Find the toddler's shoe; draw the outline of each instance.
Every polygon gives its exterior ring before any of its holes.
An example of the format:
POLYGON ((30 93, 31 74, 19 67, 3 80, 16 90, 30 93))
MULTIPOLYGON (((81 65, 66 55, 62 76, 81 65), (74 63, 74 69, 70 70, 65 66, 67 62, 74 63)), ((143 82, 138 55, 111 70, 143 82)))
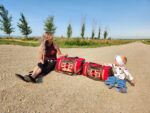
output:
POLYGON ((127 88, 117 88, 117 91, 121 93, 127 93, 127 88))
POLYGON ((109 85, 108 88, 111 89, 115 86, 113 86, 109 85))

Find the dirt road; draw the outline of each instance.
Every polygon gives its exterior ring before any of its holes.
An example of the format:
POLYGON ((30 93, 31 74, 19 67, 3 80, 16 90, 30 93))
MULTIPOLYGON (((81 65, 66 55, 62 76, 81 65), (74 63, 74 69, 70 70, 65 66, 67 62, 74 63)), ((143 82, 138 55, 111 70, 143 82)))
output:
POLYGON ((77 56, 87 58, 85 60, 100 63, 113 63, 114 57, 116 54, 126 55, 128 59, 127 67, 132 75, 134 76, 136 82, 136 86, 132 87, 128 82, 127 84, 128 90, 128 94, 122 94, 117 92, 115 88, 113 89, 109 89, 105 86, 103 82, 97 81, 87 78, 83 76, 68 76, 60 73, 52 72, 43 78, 42 82, 38 84, 26 83, 22 81, 15 77, 15 73, 20 73, 25 74, 31 70, 36 64, 37 60, 38 48, 36 47, 27 47, 7 45, 0 45, 0 113, 150 113, 150 46, 143 44, 139 42, 123 45, 106 47, 98 48, 81 48, 61 49, 63 53, 67 53, 69 56, 77 56))

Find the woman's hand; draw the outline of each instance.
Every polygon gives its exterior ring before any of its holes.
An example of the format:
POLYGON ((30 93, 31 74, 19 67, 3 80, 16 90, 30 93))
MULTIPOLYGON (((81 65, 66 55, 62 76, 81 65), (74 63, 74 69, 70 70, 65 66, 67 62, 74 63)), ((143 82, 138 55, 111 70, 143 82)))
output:
POLYGON ((38 63, 40 63, 44 64, 45 54, 45 46, 43 44, 42 42, 39 48, 38 63))
POLYGON ((68 54, 62 54, 62 53, 59 47, 57 46, 59 45, 54 44, 55 47, 57 51, 57 55, 58 53, 59 57, 64 57, 62 56, 67 57, 68 57, 68 54))
POLYGON ((68 54, 59 54, 59 57, 68 57, 68 54))
POLYGON ((62 56, 67 57, 68 57, 68 54, 65 54, 62 56))

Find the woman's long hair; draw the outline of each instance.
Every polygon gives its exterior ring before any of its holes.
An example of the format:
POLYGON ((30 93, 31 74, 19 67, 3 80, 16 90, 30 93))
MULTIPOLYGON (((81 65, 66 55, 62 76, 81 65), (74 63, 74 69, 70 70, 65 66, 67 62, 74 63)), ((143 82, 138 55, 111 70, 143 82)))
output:
POLYGON ((48 32, 45 32, 43 35, 41 42, 41 46, 42 52, 45 56, 46 51, 46 47, 48 44, 47 38, 48 36, 52 36, 52 34, 48 32))

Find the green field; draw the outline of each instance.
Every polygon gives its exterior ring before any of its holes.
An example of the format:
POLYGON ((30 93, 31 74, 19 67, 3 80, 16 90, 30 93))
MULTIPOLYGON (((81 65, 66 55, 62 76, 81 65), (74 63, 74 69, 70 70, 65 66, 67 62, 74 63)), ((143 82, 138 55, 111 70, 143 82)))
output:
POLYGON ((147 40, 142 40, 143 43, 146 44, 150 45, 150 39, 145 39, 147 40))
POLYGON ((1 44, 6 45, 16 45, 29 46, 39 46, 40 41, 39 41, 36 39, 31 39, 17 38, 0 38, 0 44, 3 45, 1 44))
MULTIPOLYGON (((140 41, 146 44, 150 44, 150 39, 144 39, 146 40, 138 39, 140 40, 132 39, 126 39, 118 40, 120 39, 114 40, 104 40, 100 39, 102 40, 94 39, 87 39, 73 38, 69 39, 65 38, 55 38, 54 41, 62 48, 86 48, 91 47, 89 48, 100 47, 107 46, 116 45, 125 44, 137 41, 140 41)), ((13 45, 30 46, 35 47, 40 45, 40 39, 34 38, 27 38, 29 39, 23 38, 0 38, 0 44, 7 45, 13 45)))
POLYGON ((57 39, 59 38, 55 39, 56 43, 61 47, 66 48, 78 48, 83 47, 81 48, 86 48, 91 47, 89 48, 101 47, 106 46, 117 45, 129 43, 134 41, 128 40, 105 40, 91 39, 81 39, 77 38, 71 39, 57 39))

